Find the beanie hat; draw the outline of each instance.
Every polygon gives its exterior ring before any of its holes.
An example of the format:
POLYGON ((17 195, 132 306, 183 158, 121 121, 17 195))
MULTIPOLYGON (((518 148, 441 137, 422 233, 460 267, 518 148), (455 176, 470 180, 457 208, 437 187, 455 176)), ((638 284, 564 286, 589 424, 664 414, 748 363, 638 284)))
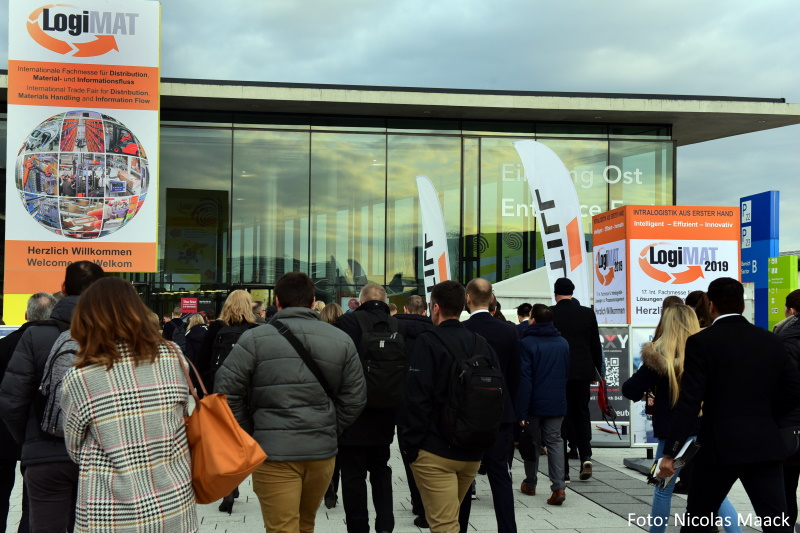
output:
POLYGON ((573 294, 575 287, 572 281, 567 278, 560 278, 555 281, 554 287, 554 295, 561 295, 570 296, 573 294))

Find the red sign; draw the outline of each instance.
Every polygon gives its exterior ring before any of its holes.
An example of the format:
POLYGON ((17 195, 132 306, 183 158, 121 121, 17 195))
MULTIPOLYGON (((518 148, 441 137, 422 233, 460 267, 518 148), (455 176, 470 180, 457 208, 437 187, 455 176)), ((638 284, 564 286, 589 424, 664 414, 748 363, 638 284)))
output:
POLYGON ((198 312, 198 298, 181 298, 181 313, 194 313, 198 312))

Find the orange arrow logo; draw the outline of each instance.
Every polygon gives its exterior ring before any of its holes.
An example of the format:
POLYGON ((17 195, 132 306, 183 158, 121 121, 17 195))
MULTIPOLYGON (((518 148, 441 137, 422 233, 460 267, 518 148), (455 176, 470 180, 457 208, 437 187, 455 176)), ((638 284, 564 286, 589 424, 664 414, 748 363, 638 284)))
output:
POLYGON ((682 284, 689 283, 696 280, 704 277, 703 270, 698 264, 694 266, 689 266, 686 271, 678 273, 673 274, 674 278, 673 284, 682 284))
POLYGON ((113 50, 119 51, 114 35, 97 35, 96 40, 83 43, 74 43, 78 50, 74 55, 74 57, 90 57, 102 55, 113 50))
POLYGON ((640 254, 639 261, 640 266, 645 274, 654 279, 663 283, 680 284, 685 284, 704 277, 703 270, 699 265, 689 266, 685 271, 677 273, 670 273, 662 271, 652 266, 647 259, 647 254, 650 249, 660 244, 668 244, 666 243, 655 243, 645 247, 640 254))
POLYGON ((599 281, 602 285, 607 286, 613 281, 614 277, 614 268, 613 266, 609 268, 609 272, 605 275, 603 275, 598 266, 595 264, 596 270, 596 274, 599 281))
POLYGON ((665 243, 655 243, 645 247, 640 254, 639 261, 640 266, 643 272, 650 277, 658 281, 665 283, 669 283, 672 277, 669 273, 660 270, 652 266, 647 259, 647 253, 651 248, 660 244, 667 244, 665 243))
MULTIPOLYGON (((76 7, 66 4, 54 4, 42 6, 36 9, 29 15, 29 20, 27 24, 28 32, 35 42, 47 49, 63 55, 70 53, 73 49, 73 45, 66 41, 59 39, 47 34, 40 25, 38 20, 45 9, 49 9, 55 7, 76 7)), ((74 47, 78 49, 73 55, 73 57, 90 57, 99 56, 114 50, 119 51, 114 35, 95 35, 95 40, 87 42, 78 43, 74 43, 74 47)))
POLYGON ((72 46, 68 43, 62 40, 57 39, 45 33, 39 25, 38 22, 28 22, 27 25, 30 36, 40 45, 47 49, 60 54, 66 54, 72 51, 72 46))

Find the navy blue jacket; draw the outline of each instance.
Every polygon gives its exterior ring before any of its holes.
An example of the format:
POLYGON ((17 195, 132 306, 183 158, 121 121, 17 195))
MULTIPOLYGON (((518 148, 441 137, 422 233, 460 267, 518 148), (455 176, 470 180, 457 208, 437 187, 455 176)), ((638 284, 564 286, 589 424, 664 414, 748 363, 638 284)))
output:
POLYGON ((516 327, 511 323, 497 319, 487 312, 482 312, 473 315, 463 323, 467 329, 484 337, 497 355, 505 381, 508 393, 504 395, 504 406, 502 423, 515 423, 516 419, 514 404, 519 386, 520 366, 519 338, 516 327))
POLYGON ((521 340, 521 372, 519 390, 517 397, 517 420, 525 420, 533 416, 559 417, 566 415, 566 389, 570 360, 569 344, 561 335, 551 322, 530 324, 521 340))

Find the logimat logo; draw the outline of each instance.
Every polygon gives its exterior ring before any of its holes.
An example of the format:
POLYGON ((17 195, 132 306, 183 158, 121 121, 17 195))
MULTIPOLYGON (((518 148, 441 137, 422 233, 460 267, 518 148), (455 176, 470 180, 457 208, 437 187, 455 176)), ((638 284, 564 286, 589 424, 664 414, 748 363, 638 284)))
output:
POLYGON ((710 271, 719 272, 727 272, 729 267, 728 262, 717 260, 718 247, 702 246, 678 246, 672 243, 661 242, 648 245, 641 252, 639 258, 640 267, 644 274, 660 282, 672 284, 683 284, 690 283, 704 277, 704 272, 710 271))
POLYGON ((82 10, 75 6, 63 4, 41 6, 29 15, 27 23, 28 33, 40 46, 57 53, 74 57, 91 57, 100 56, 114 50, 119 51, 115 35, 135 35, 138 13, 82 10))
POLYGON ((606 286, 611 284, 615 276, 615 272, 621 272, 623 269, 623 263, 619 257, 619 249, 604 250, 601 246, 595 256, 595 272, 597 280, 601 285, 606 286))

